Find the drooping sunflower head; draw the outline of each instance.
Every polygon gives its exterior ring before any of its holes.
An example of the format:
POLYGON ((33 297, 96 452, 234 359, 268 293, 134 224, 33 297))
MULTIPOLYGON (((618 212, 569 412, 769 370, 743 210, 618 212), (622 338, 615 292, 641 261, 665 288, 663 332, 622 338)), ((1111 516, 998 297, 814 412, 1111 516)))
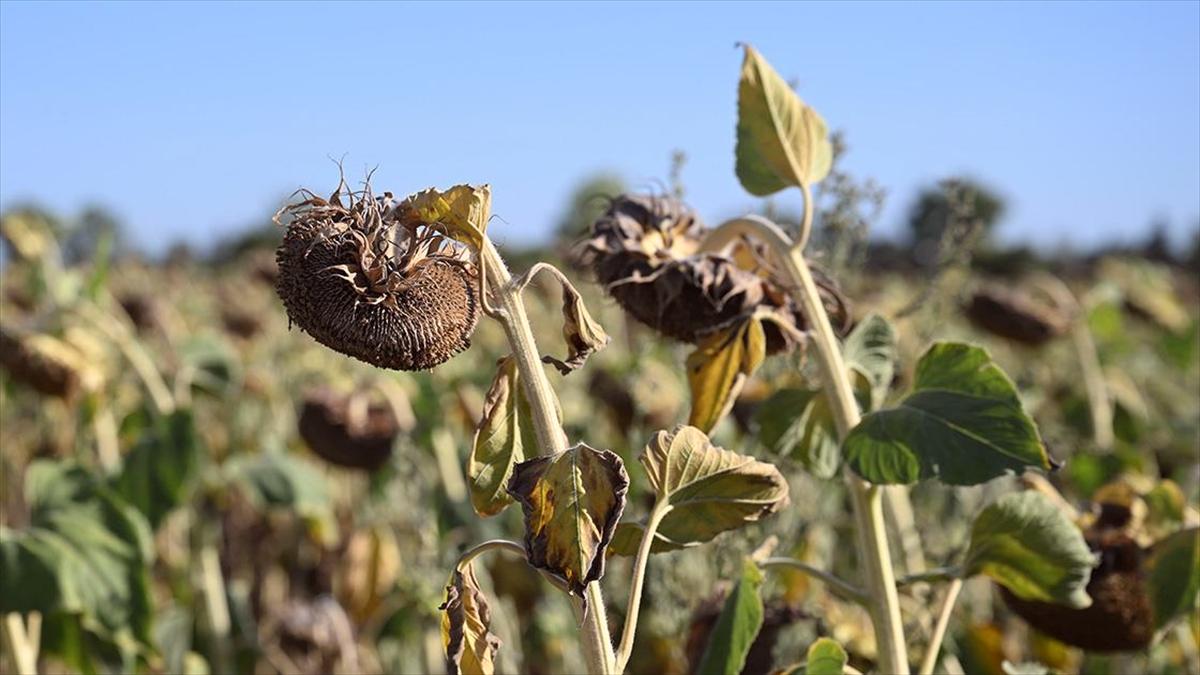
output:
POLYGON ((376 366, 401 370, 424 370, 437 366, 467 347, 478 318, 477 271, 466 248, 440 230, 404 217, 401 203, 394 202, 391 193, 373 196, 369 186, 357 193, 340 186, 328 200, 304 190, 305 200, 282 209, 275 219, 286 227, 285 237, 276 254, 279 276, 275 286, 291 321, 329 348, 376 366))
POLYGON ((327 387, 319 387, 307 393, 301 406, 298 423, 299 434, 312 451, 330 463, 340 466, 370 471, 382 467, 391 458, 395 441, 401 430, 399 422, 389 406, 368 397, 367 392, 356 392, 343 396, 327 387))
MULTIPOLYGON (((591 236, 580 245, 580 258, 623 308, 637 320, 676 340, 696 344, 708 335, 748 319, 757 312, 769 312, 775 320, 764 324, 768 354, 789 350, 797 343, 794 336, 807 329, 807 322, 762 247, 741 240, 730 252, 703 252, 700 247, 708 230, 690 208, 670 196, 620 195, 592 226, 591 236)), ((835 326, 844 327, 849 318, 847 303, 831 281, 822 277, 819 281, 826 307, 835 326)))
POLYGON ((971 297, 965 308, 966 317, 977 327, 992 334, 1029 346, 1039 346, 1066 333, 1070 326, 1071 317, 1063 309, 1037 299, 1028 293, 993 285, 986 285, 977 290, 971 297))

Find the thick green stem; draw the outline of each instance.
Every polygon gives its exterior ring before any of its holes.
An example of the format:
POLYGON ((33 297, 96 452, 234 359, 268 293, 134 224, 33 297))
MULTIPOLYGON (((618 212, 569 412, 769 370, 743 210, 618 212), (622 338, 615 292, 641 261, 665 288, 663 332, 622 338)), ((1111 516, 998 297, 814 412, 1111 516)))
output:
MULTIPOLYGON (((840 441, 860 420, 860 414, 843 358, 816 284, 802 253, 775 224, 761 217, 751 215, 729 221, 710 234, 704 245, 705 250, 720 249, 741 234, 749 234, 771 247, 793 286, 792 294, 811 326, 810 333, 823 381, 823 387, 831 409, 840 441)), ((868 605, 876 635, 881 671, 897 675, 908 675, 909 668, 893 568, 880 499, 880 489, 847 470, 843 475, 851 493, 860 556, 870 601, 868 605)))
MULTIPOLYGON (((495 302, 495 308, 488 311, 502 324, 511 347, 530 407, 540 454, 548 456, 567 450, 567 440, 559 418, 557 398, 546 376, 520 293, 499 253, 488 237, 484 236, 480 252, 480 261, 484 271, 485 290, 495 302)), ((599 583, 592 582, 586 587, 584 597, 573 599, 583 639, 583 650, 589 673, 606 675, 613 672, 615 657, 609 632, 604 602, 599 583)), ((487 306, 487 297, 480 300, 487 306)))

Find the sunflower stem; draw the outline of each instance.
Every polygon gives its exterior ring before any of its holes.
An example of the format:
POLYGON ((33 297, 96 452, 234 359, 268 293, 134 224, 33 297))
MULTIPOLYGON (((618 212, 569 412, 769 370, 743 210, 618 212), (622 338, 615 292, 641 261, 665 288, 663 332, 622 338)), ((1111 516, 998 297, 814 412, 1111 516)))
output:
MULTIPOLYGON (((801 247, 792 242, 775 223, 756 215, 748 215, 725 222, 709 235, 702 247, 706 250, 719 250, 743 234, 752 235, 768 246, 775 254, 792 284, 792 294, 811 325, 811 335, 822 376, 824 391, 832 412, 840 442, 859 422, 861 417, 848 374, 836 337, 801 247)), ((897 675, 907 675, 910 671, 889 544, 882 509, 880 489, 847 470, 843 474, 851 495, 858 542, 859 558, 865 574, 869 609, 879 649, 880 671, 897 675)), ((806 238, 811 225, 811 209, 806 198, 806 222, 800 227, 806 238)))
MULTIPOLYGON (((480 249, 480 255, 486 277, 485 284, 499 311, 494 314, 505 330, 529 403, 540 455, 551 456, 567 450, 567 439, 561 425, 557 398, 547 378, 521 296, 520 287, 516 284, 490 238, 484 235, 480 249)), ((583 640, 582 646, 589 675, 608 675, 614 672, 615 657, 609 632, 603 596, 599 584, 593 581, 587 585, 583 598, 572 597, 583 640)))

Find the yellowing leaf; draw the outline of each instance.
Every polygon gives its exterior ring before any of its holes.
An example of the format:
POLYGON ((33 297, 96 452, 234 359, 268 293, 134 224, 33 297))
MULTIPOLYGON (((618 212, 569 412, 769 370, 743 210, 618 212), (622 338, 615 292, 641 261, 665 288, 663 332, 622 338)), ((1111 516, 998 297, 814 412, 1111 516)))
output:
POLYGON ((738 119, 736 153, 736 173, 744 188, 753 195, 766 196, 789 186, 812 185, 826 176, 832 166, 832 148, 825 122, 814 110, 805 104, 762 56, 746 44, 738 96, 738 119))
POLYGON ((495 672, 495 658, 501 640, 490 632, 490 609, 486 597, 480 589, 471 565, 467 565, 461 570, 454 571, 446 588, 446 599, 442 605, 441 634, 447 660, 447 672, 453 675, 490 675, 495 672))
POLYGON ((563 336, 568 346, 567 360, 561 361, 549 356, 543 356, 543 361, 553 365, 564 375, 582 366, 590 355, 606 346, 611 338, 598 323, 589 314, 579 292, 564 281, 562 286, 563 296, 563 313, 564 317, 563 336))
POLYGON ((657 534, 664 541, 654 547, 665 550, 708 541, 720 533, 743 526, 779 509, 787 503, 788 485, 778 469, 772 465, 713 445, 705 434, 695 427, 680 426, 671 432, 660 431, 651 439, 639 459, 660 502, 671 507, 658 526, 657 534))
POLYGON ((490 185, 479 186, 457 185, 443 192, 431 188, 411 196, 398 206, 406 220, 432 226, 440 225, 454 238, 477 247, 481 245, 484 232, 490 215, 491 203, 490 185))
POLYGON ((766 344, 761 320, 753 318, 741 324, 718 332, 705 339, 687 359, 687 375, 692 398, 692 407, 688 423, 706 433, 711 431, 731 407, 746 378, 755 372, 766 357, 766 344))
POLYGON ((536 453, 536 441, 528 408, 528 402, 521 387, 515 360, 510 356, 500 361, 496 376, 485 398, 482 417, 476 431, 467 465, 472 505, 478 514, 485 517, 497 515, 513 501, 506 491, 515 465, 524 460, 527 447, 536 453))
POLYGON ((623 508, 628 487, 628 478, 621 459, 611 451, 594 449, 582 443, 551 457, 540 457, 517 464, 508 488, 509 493, 522 504, 525 518, 524 542, 529 563, 562 579, 571 593, 581 594, 587 584, 603 576, 606 545, 611 539, 623 508))

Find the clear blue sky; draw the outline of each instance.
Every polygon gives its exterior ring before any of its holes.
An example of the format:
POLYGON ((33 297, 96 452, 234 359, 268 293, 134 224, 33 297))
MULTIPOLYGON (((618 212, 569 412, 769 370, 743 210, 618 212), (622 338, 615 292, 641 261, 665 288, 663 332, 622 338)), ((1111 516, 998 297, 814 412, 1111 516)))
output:
POLYGON ((461 182, 491 182, 501 240, 528 241, 548 232, 572 185, 595 169, 611 169, 642 186, 667 177, 671 150, 686 150, 689 198, 710 221, 753 206, 734 178, 732 154, 740 41, 751 41, 834 127, 846 130, 852 149, 845 166, 888 187, 891 198, 878 232, 894 236, 918 187, 953 173, 968 172, 997 187, 1011 202, 1002 237, 1048 245, 1138 239, 1152 217, 1166 218, 1181 241, 1200 219, 1200 3, 1072 4, 511 4, 87 4, 0 4, 0 206, 33 197, 68 213, 92 201, 112 208, 152 251, 180 238, 201 244, 262 218, 300 184, 328 190, 336 179, 329 157, 344 157, 351 174, 378 163, 377 185, 400 193, 461 182))

